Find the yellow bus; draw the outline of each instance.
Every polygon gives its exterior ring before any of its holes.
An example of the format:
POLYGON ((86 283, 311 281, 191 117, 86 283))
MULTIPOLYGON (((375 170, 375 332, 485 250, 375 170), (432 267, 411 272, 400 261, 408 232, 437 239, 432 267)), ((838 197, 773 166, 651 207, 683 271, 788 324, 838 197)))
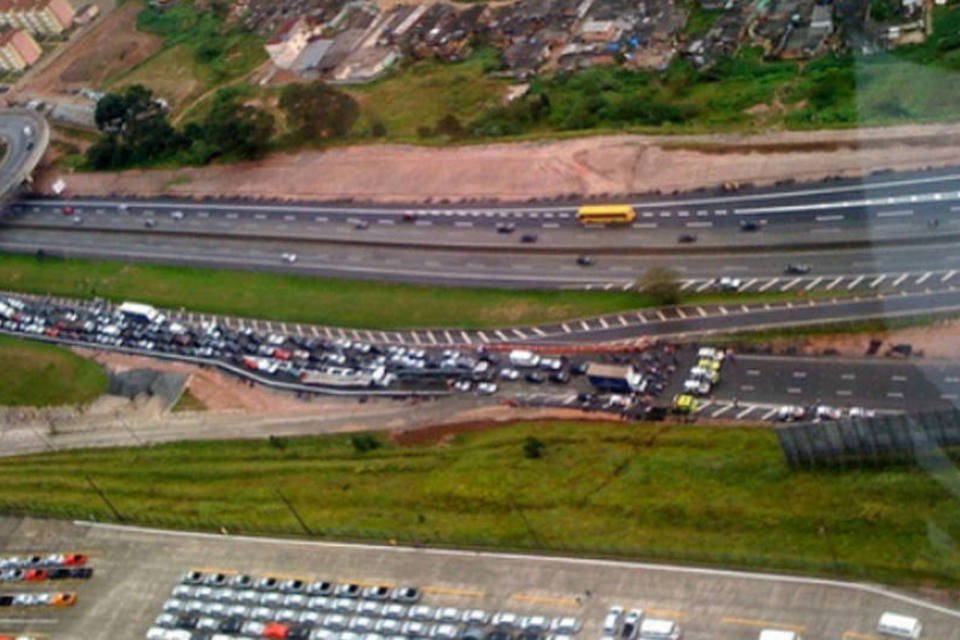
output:
POLYGON ((578 209, 577 213, 577 217, 580 222, 584 224, 630 224, 635 220, 636 215, 633 209, 630 205, 604 205, 600 206, 583 206, 578 209))

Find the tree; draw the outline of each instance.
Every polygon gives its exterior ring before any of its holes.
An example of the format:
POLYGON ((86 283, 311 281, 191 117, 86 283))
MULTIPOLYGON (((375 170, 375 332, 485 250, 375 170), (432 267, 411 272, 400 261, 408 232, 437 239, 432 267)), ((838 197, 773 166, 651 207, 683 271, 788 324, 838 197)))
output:
POLYGON ((148 163, 168 156, 185 145, 185 139, 176 132, 167 120, 166 109, 162 102, 154 97, 153 92, 141 85, 131 85, 116 93, 109 93, 99 100, 95 112, 95 122, 104 135, 99 141, 88 149, 86 156, 89 163, 95 168, 115 168, 131 163, 148 163))
POLYGON ((371 128, 371 134, 373 137, 380 138, 387 136, 387 131, 386 126, 379 120, 372 123, 371 128))
POLYGON ((190 128, 193 138, 191 153, 196 154, 198 159, 207 156, 206 160, 216 155, 226 155, 246 159, 258 158, 267 150, 274 130, 274 119, 271 114, 241 102, 241 95, 231 91, 219 91, 216 96, 214 102, 199 129, 190 128))
POLYGON ((279 103, 298 138, 312 140, 322 140, 345 136, 353 126, 359 114, 359 108, 355 100, 346 94, 329 87, 320 81, 308 84, 291 84, 284 87, 281 93, 279 103))
POLYGON ((641 278, 636 283, 637 289, 651 297, 658 305, 669 305, 676 304, 679 299, 680 287, 677 275, 674 271, 663 267, 654 267, 647 270, 641 278))
POLYGON ((523 452, 526 459, 537 459, 542 458, 545 447, 545 443, 539 439, 533 436, 529 436, 524 440, 523 447, 523 452))

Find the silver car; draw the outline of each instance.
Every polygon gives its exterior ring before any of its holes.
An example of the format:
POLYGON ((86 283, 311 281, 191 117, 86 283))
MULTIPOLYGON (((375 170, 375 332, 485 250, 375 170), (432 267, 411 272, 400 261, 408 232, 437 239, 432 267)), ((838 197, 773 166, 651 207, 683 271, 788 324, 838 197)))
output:
POLYGON ((433 620, 436 614, 434 608, 424 605, 418 605, 411 608, 408 614, 411 619, 425 621, 433 620))
POLYGON ((348 627, 350 630, 364 633, 372 631, 374 622, 373 619, 365 616, 355 616, 350 621, 348 627))
POLYGON ((251 610, 249 616, 251 619, 264 622, 273 620, 276 611, 270 607, 260 606, 251 610))
POLYGON ((459 609, 452 607, 445 607, 437 610, 436 612, 435 619, 439 622, 457 623, 461 620, 462 615, 459 609))
POLYGON ((348 623, 348 619, 341 614, 335 613, 327 614, 323 619, 323 623, 324 628, 337 631, 345 629, 348 623))

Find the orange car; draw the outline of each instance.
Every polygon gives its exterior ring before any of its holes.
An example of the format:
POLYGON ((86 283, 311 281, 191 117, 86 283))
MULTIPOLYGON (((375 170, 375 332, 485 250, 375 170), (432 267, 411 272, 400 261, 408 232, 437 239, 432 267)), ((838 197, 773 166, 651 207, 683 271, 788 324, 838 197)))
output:
POLYGON ((75 605, 77 598, 75 593, 55 593, 51 595, 49 606, 61 608, 71 607, 75 605))

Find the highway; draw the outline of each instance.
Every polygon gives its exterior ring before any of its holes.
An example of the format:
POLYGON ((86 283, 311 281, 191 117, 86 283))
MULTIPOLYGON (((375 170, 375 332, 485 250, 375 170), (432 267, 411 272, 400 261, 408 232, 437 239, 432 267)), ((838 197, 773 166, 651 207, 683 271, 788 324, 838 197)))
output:
POLYGON ((13 195, 36 166, 46 149, 49 141, 49 127, 44 117, 35 111, 22 109, 0 111, 0 137, 6 146, 6 153, 0 165, 0 195, 7 196, 13 195), (29 136, 25 131, 26 126, 30 128, 29 136))
POLYGON ((875 631, 878 618, 886 610, 917 617, 924 623, 924 637, 946 640, 960 640, 960 613, 910 594, 872 585, 803 577, 593 559, 289 540, 155 530, 80 522, 0 519, 0 546, 6 553, 83 551, 96 571, 92 580, 75 586, 79 603, 69 610, 11 613, 0 629, 88 640, 143 637, 183 572, 192 569, 358 582, 362 584, 413 584, 423 589, 425 605, 517 612, 524 615, 575 616, 584 623, 578 638, 598 638, 604 612, 612 605, 644 609, 647 615, 676 619, 688 640, 754 640, 762 627, 797 631, 810 640, 880 640, 875 631))

